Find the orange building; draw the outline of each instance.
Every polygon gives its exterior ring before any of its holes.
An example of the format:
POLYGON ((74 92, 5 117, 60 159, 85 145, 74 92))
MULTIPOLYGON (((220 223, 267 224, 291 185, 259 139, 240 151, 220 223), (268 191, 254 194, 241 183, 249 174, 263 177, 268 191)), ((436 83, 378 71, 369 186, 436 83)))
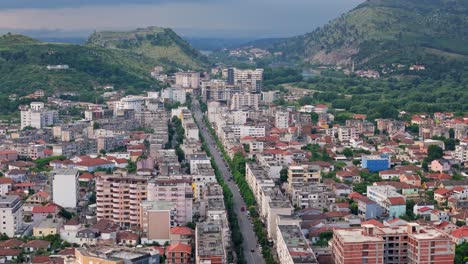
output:
POLYGON ((455 245, 450 236, 443 232, 434 228, 424 228, 415 223, 410 223, 408 226, 408 264, 428 264, 432 263, 443 264, 450 264, 454 263, 454 259, 455 245))

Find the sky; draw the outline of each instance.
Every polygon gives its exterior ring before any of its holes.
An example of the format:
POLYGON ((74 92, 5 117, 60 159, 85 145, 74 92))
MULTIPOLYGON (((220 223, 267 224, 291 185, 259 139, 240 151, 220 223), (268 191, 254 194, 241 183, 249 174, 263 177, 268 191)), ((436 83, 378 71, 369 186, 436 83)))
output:
POLYGON ((0 0, 0 31, 27 32, 52 36, 66 35, 71 36, 86 35, 95 30, 125 30, 139 27, 154 26, 170 27, 180 34, 190 37, 251 37, 259 38, 270 37, 286 37, 302 34, 310 31, 358 5, 362 0, 0 0))

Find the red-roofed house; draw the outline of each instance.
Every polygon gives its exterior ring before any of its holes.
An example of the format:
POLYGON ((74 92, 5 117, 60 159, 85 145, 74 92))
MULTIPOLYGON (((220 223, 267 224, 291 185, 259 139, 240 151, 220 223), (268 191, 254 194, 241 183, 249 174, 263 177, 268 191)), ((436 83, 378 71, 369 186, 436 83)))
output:
POLYGON ((448 197, 452 195, 453 194, 453 190, 449 190, 444 188, 440 188, 434 191, 434 199, 439 203, 437 204, 441 204, 447 201, 448 197))
POLYGON ((106 169, 113 169, 115 166, 115 162, 104 159, 98 158, 91 159, 93 158, 89 158, 79 162, 75 163, 75 169, 82 171, 93 172, 99 168, 106 169))
POLYGON ((177 244, 172 244, 167 247, 166 249, 167 263, 170 264, 178 264, 191 263, 192 261, 192 257, 191 253, 192 249, 189 245, 181 243, 175 243, 177 244))
POLYGON ((194 237, 194 230, 188 227, 182 226, 177 226, 179 227, 174 227, 170 229, 170 243, 172 244, 177 243, 192 244, 194 237))
POLYGON ((5 195, 11 191, 12 189, 13 180, 10 178, 1 177, 0 180, 0 195, 5 195))
POLYGON ((42 205, 33 206, 32 210, 32 214, 33 220, 38 222, 44 220, 42 219, 46 219, 49 215, 53 217, 54 218, 56 217, 60 210, 60 208, 56 205, 48 204, 50 205, 40 206, 42 205))
POLYGON ((368 225, 373 225, 377 227, 384 227, 383 223, 382 223, 379 221, 374 219, 370 219, 370 220, 362 222, 361 225, 361 226, 368 225))
POLYGON ((94 179, 94 175, 93 174, 88 172, 86 172, 82 173, 79 177, 79 182, 86 182, 84 183, 92 181, 94 179))
POLYGON ((15 161, 18 159, 18 154, 16 150, 0 150, 0 160, 15 161))
POLYGON ((448 221, 442 221, 441 223, 434 225, 434 227, 447 233, 449 233, 454 230, 458 228, 456 225, 448 221))
POLYGON ((31 240, 27 242, 23 247, 27 252, 34 252, 41 249, 43 250, 47 250, 50 246, 50 242, 49 241, 41 240, 31 240))
POLYGON ((0 260, 4 260, 2 261, 5 262, 5 260, 11 261, 14 260, 20 255, 22 251, 19 249, 0 249, 0 260))
POLYGON ((456 244, 459 245, 465 242, 468 242, 468 226, 465 225, 455 230, 451 231, 451 233, 450 233, 456 240, 456 244))

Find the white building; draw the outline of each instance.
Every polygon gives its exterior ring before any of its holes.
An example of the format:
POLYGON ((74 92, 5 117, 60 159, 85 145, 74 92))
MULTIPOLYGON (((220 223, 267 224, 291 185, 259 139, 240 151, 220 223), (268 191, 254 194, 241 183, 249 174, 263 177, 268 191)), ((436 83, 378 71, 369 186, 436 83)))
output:
POLYGON ((243 107, 251 107, 255 109, 256 110, 258 110, 259 100, 260 96, 259 94, 245 93, 236 94, 232 95, 231 100, 231 105, 230 110, 235 110, 239 109, 243 107))
POLYGON ((257 69, 253 70, 249 69, 245 69, 243 70, 235 68, 229 68, 228 71, 227 81, 229 85, 237 85, 241 87, 244 91, 251 92, 260 93, 263 86, 263 77, 264 69, 257 69))
POLYGON ((170 87, 161 91, 161 97, 163 100, 167 100, 171 103, 174 103, 179 102, 180 104, 184 104, 186 101, 186 91, 183 89, 179 87, 170 87))
POLYGON ((31 103, 29 108, 25 108, 21 109, 21 129, 24 129, 26 127, 31 127, 39 129, 52 125, 58 121, 58 111, 53 110, 49 110, 44 107, 44 103, 40 102, 31 103))
POLYGON ((280 129, 285 129, 289 127, 289 113, 287 112, 277 111, 275 115, 275 126, 280 129))
POLYGON ((53 179, 53 184, 52 188, 53 194, 53 199, 54 203, 66 208, 75 208, 77 204, 78 198, 78 190, 79 184, 78 180, 79 176, 79 171, 75 169, 57 169, 52 171, 53 179))
POLYGON ((128 96, 123 98, 119 101, 115 103, 115 111, 120 110, 133 110, 136 112, 141 112, 145 102, 145 98, 141 96, 128 96))
POLYGON ((240 125, 234 125, 236 126, 231 126, 235 138, 241 138, 246 136, 259 137, 265 137, 265 130, 266 132, 265 126, 258 126, 240 125))
POLYGON ((464 143, 461 144, 456 146, 455 147, 454 156, 456 160, 457 160, 460 162, 464 162, 468 161, 468 144, 464 143))
POLYGON ((23 221, 23 205, 19 196, 15 195, 8 195, 4 196, 0 196, 0 218, 2 219, 0 222, 0 229, 1 233, 10 237, 14 237, 22 227, 23 221))
POLYGON ((296 225, 277 225, 277 237, 276 246, 277 254, 279 259, 279 263, 285 264, 304 263, 318 263, 315 255, 307 240, 304 236, 300 228, 296 225))
POLYGON ((176 80, 176 85, 186 88, 198 89, 200 86, 200 73, 198 72, 178 72, 175 74, 176 80))

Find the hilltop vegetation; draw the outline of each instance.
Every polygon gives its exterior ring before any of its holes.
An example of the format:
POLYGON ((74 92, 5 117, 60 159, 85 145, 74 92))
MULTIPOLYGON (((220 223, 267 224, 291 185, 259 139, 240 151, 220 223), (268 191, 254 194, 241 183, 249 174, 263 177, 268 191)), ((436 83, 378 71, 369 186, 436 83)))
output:
POLYGON ((122 50, 130 51, 153 59, 158 63, 189 69, 200 69, 208 65, 208 60, 197 50, 192 47, 172 30, 167 28, 154 27, 150 27, 128 32, 115 32, 109 31, 97 32, 90 36, 86 44, 89 46, 103 47, 107 49, 122 50))
POLYGON ((130 32, 106 32, 96 33, 92 35, 86 45, 81 45, 57 43, 46 43, 21 35, 7 34, 0 37, 0 92, 4 98, 13 93, 23 96, 37 89, 44 89, 47 95, 68 92, 76 94, 75 99, 96 102, 103 91, 98 88, 106 84, 111 84, 117 89, 123 89, 130 94, 135 94, 145 90, 156 90, 160 88, 160 84, 150 76, 149 71, 159 64, 169 71, 173 71, 177 68, 188 69, 201 69, 208 65, 207 59, 178 36, 171 29, 153 28, 141 29, 130 32), (70 69, 54 70, 48 70, 46 65, 68 65, 70 69))
POLYGON ((287 58, 313 63, 350 65, 353 60, 358 65, 373 67, 380 64, 401 63, 420 63, 424 64, 435 63, 445 63, 455 60, 467 61, 468 54, 468 2, 463 0, 368 0, 354 9, 313 32, 277 43, 273 43, 269 48, 276 51, 283 51, 287 58))

